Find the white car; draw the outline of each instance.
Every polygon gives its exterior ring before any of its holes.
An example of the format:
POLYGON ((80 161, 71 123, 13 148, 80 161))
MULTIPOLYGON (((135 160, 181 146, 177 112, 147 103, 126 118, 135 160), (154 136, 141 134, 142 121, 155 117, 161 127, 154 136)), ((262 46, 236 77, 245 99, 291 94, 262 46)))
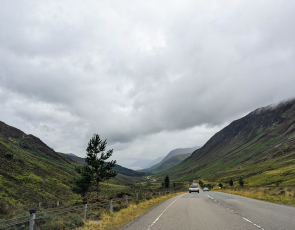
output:
POLYGON ((204 187, 203 190, 204 192, 207 191, 209 192, 209 189, 206 187, 204 187))
POLYGON ((189 193, 194 192, 198 192, 199 194, 199 185, 195 183, 191 185, 190 185, 189 189, 189 193))

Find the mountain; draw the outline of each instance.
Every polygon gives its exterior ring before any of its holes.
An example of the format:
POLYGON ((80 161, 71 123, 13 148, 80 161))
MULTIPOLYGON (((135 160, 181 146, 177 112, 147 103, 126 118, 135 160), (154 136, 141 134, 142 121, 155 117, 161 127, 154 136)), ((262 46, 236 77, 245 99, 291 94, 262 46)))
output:
POLYGON ((172 178, 180 180, 205 179, 208 181, 227 181, 231 178, 237 181, 239 177, 243 177, 248 185, 273 185, 277 184, 286 185, 295 185, 295 99, 276 104, 257 109, 244 117, 234 121, 209 139, 203 147, 193 152, 192 155, 179 164, 167 170, 160 172, 157 176, 162 177, 167 174, 172 178))
POLYGON ((65 153, 65 154, 73 156, 77 156, 75 154, 71 153, 65 153))
POLYGON ((200 147, 195 147, 191 148, 183 148, 175 149, 171 151, 158 163, 150 167, 145 169, 139 170, 137 171, 143 172, 147 172, 154 173, 162 171, 175 165, 179 163, 185 159, 188 155, 186 154, 190 154, 195 150, 199 148, 200 147), (168 161, 170 159, 181 154, 182 156, 175 158, 172 161, 165 164, 164 163, 168 161), (185 154, 187 155, 182 155, 185 154))
MULTIPOLYGON (((57 153, 38 138, 32 135, 28 135, 18 129, 8 125, 0 121, 0 206, 3 202, 12 207, 26 205, 34 206, 40 202, 44 204, 56 203, 56 201, 62 201, 77 200, 77 195, 73 194, 70 188, 73 178, 78 176, 74 168, 81 165, 85 162, 83 158, 67 154, 57 153)), ((114 169, 119 172, 117 176, 111 179, 110 183, 125 185, 131 185, 141 177, 145 173, 136 172, 118 165, 114 169)))
POLYGON ((199 147, 194 147, 190 148, 181 148, 175 149, 169 152, 166 156, 160 163, 162 163, 175 156, 182 154, 191 153, 195 151, 195 150, 201 148, 199 147))
POLYGON ((147 168, 151 167, 156 164, 160 163, 165 157, 161 156, 163 157, 159 157, 156 159, 151 161, 146 167, 147 168))
POLYGON ((0 201, 3 200, 11 205, 28 204, 36 203, 41 201, 44 202, 51 200, 67 200, 74 197, 74 195, 70 189, 70 184, 73 177, 77 175, 74 169, 77 163, 56 153, 53 149, 49 147, 38 138, 32 135, 28 135, 20 130, 0 122, 0 201))
MULTIPOLYGON (((119 173, 120 174, 122 174, 126 176, 135 177, 141 177, 145 175, 145 173, 143 172, 138 172, 124 167, 119 165, 116 165, 113 169, 119 173)), ((71 155, 62 153, 57 153, 60 155, 67 158, 71 159, 71 160, 80 164, 85 164, 85 158, 82 158, 75 155, 71 155)))
POLYGON ((178 164, 184 160, 192 154, 190 153, 186 153, 182 154, 176 155, 172 157, 160 164, 150 172, 154 173, 157 173, 163 171, 172 167, 178 164))
POLYGON ((128 166, 129 168, 137 170, 147 168, 153 166, 153 165, 158 163, 165 157, 159 157, 156 159, 140 159, 128 166))

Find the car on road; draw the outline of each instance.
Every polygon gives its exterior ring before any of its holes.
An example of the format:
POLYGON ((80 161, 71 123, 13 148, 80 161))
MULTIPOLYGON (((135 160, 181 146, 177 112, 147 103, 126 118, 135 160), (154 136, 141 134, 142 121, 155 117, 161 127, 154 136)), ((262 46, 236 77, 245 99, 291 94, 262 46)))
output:
POLYGON ((209 188, 205 187, 203 189, 204 192, 207 191, 209 192, 209 188))
POLYGON ((194 183, 190 185, 189 189, 189 193, 194 192, 198 192, 199 194, 199 185, 196 183, 194 183))

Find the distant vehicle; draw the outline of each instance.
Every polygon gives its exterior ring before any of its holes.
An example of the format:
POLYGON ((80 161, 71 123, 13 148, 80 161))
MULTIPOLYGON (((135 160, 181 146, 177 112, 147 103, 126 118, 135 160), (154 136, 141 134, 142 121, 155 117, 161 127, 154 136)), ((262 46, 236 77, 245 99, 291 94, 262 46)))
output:
POLYGON ((208 191, 209 193, 209 188, 205 187, 204 187, 203 191, 206 192, 204 191, 208 191))
POLYGON ((190 185, 189 189, 189 193, 194 192, 198 192, 199 194, 199 185, 196 183, 194 183, 190 185))

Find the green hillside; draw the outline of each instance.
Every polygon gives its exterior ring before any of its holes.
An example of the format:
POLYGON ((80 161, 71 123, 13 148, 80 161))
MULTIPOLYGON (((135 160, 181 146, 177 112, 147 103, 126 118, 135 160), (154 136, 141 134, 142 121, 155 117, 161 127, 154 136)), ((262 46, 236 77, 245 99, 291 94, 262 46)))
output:
POLYGON ((36 203, 41 201, 44 202, 55 200, 67 200, 75 195, 70 191, 69 186, 71 181, 76 174, 74 170, 76 163, 67 158, 61 156, 57 154, 40 140, 32 135, 28 135, 17 129, 0 122, 0 199, 4 200, 12 205, 36 203))
POLYGON ((201 178, 210 181, 221 181, 225 182, 232 178, 237 181, 240 176, 245 178, 246 185, 273 185, 278 183, 282 185, 295 185, 295 100, 291 100, 280 104, 275 107, 270 106, 258 109, 244 117, 235 121, 217 133, 201 148, 197 150, 189 157, 179 164, 156 175, 162 177, 167 174, 173 179, 184 180, 192 180, 201 178))
MULTIPOLYGON (((48 204, 56 203, 56 201, 67 201, 79 199, 78 195, 73 194, 70 188, 71 183, 74 177, 78 176, 74 169, 76 166, 80 166, 84 163, 84 159, 82 158, 56 152, 45 144, 38 138, 32 135, 28 135, 20 130, 0 122, 0 203, 4 202, 11 205, 9 206, 35 205, 41 201, 43 205, 48 204)), ((132 186, 141 179, 138 178, 144 175, 144 174, 116 165, 114 169, 119 172, 117 176, 108 182, 108 188, 113 185, 132 186)))

